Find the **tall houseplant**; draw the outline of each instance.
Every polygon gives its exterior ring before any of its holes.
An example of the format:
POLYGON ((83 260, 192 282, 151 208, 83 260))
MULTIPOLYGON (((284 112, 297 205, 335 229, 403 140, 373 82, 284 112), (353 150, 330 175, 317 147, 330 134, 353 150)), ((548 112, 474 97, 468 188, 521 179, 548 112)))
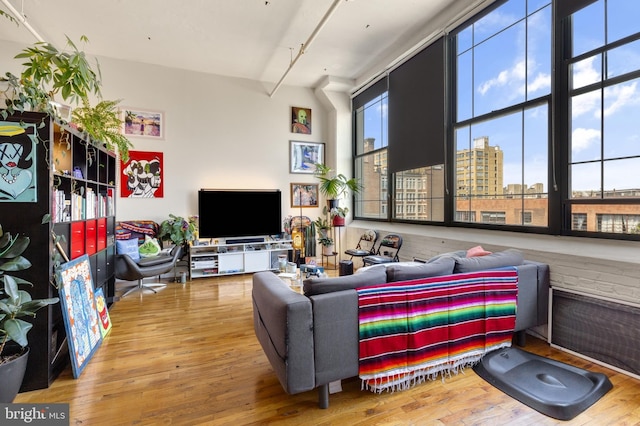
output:
POLYGON ((28 354, 28 344, 27 333, 32 329, 33 325, 22 318, 35 317, 38 310, 44 307, 58 302, 59 298, 33 299, 27 291, 19 289, 19 285, 33 286, 33 284, 23 279, 6 274, 10 272, 15 272, 28 269, 32 264, 22 255, 30 243, 29 237, 21 235, 13 235, 4 232, 0 224, 0 280, 3 284, 0 291, 0 383, 0 403, 12 402, 19 390, 24 376, 28 354))
POLYGON ((348 178, 343 174, 339 174, 325 164, 317 163, 315 175, 320 181, 319 189, 329 202, 329 208, 337 207, 337 203, 331 203, 331 201, 338 200, 350 192, 357 193, 361 190, 361 185, 357 179, 358 178, 348 178))

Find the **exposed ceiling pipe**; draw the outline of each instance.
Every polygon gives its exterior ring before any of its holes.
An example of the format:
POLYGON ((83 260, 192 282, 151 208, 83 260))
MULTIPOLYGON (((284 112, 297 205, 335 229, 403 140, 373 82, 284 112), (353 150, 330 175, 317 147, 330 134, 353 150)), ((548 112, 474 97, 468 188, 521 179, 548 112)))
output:
POLYGON ((23 14, 16 10, 12 4, 7 0, 1 0, 6 7, 19 22, 40 42, 45 42, 44 38, 40 36, 38 32, 29 24, 23 14))
POLYGON ((330 7, 322 19, 311 34, 305 43, 301 46, 299 51, 295 58, 291 62, 289 66, 273 89, 270 94, 270 97, 272 97, 281 85, 286 77, 293 67, 299 58, 304 54, 331 16, 335 11, 337 7, 343 0, 334 0, 333 4, 330 7))

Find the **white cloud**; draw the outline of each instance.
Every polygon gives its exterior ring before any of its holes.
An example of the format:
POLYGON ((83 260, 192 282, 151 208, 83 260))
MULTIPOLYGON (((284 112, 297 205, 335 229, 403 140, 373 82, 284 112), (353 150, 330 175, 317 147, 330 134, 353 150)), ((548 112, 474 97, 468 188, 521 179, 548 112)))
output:
POLYGON ((514 82, 520 82, 524 80, 526 67, 524 59, 515 64, 512 68, 501 71, 498 76, 483 83, 479 87, 480 94, 485 95, 490 90, 495 87, 500 87, 508 85, 513 85, 514 82))
MULTIPOLYGON (((595 55, 574 64, 572 68, 573 80, 573 88, 578 88, 600 81, 601 77, 600 70, 594 67, 595 55)), ((600 63, 598 61, 598 67, 600 67, 600 63)))
POLYGON ((637 103, 639 102, 637 94, 637 82, 630 83, 632 84, 614 86, 610 88, 605 92, 606 98, 612 97, 616 99, 603 111, 605 116, 605 117, 613 114, 627 105, 637 103))
POLYGON ((573 153, 578 152, 583 150, 588 149, 591 145, 599 143, 600 139, 600 131, 596 129, 576 128, 572 133, 571 145, 573 153))

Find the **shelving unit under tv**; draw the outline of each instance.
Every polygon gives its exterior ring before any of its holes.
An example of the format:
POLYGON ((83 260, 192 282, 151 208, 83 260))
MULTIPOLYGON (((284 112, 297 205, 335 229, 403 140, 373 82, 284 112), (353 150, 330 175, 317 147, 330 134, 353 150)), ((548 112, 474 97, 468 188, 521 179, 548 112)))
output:
POLYGON ((268 270, 275 270, 279 269, 278 260, 278 255, 286 255, 290 261, 293 255, 293 240, 277 240, 270 237, 239 237, 214 240, 201 240, 196 244, 191 245, 189 251, 189 269, 190 279, 237 274, 250 273, 268 270))

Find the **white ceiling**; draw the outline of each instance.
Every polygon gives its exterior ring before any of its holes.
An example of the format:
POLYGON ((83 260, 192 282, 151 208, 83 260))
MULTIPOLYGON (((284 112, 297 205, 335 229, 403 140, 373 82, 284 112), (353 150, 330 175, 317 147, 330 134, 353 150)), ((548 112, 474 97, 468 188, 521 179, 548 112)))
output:
MULTIPOLYGON (((60 48, 64 47, 66 34, 87 54, 262 81, 274 84, 279 81, 300 49, 337 0, 56 0, 0 0, 0 8, 6 11, 6 1, 24 14, 29 25, 47 41, 60 48), (83 34, 90 39, 85 46, 79 40, 83 34)), ((405 52, 409 51, 477 5, 487 3, 491 0, 340 0, 314 39, 286 76, 283 84, 307 87, 314 87, 328 75, 355 87, 386 68, 405 52)), ((0 39, 28 43, 36 41, 23 25, 19 27, 5 19, 0 19, 0 39)))

